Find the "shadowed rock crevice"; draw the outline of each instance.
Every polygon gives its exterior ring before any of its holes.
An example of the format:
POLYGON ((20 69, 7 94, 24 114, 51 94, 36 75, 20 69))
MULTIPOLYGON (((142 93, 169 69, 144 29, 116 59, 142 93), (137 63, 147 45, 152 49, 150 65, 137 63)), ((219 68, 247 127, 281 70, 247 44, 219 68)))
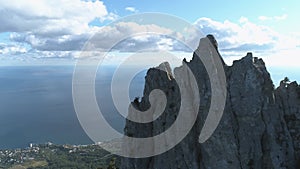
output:
MULTIPOLYGON (((199 136, 209 110, 211 98, 211 87, 207 72, 199 57, 210 57, 208 56, 198 56, 195 52, 193 58, 189 63, 184 58, 183 63, 187 65, 193 73, 197 81, 199 91, 194 91, 190 88, 190 97, 193 97, 192 93, 199 92, 200 98, 200 105, 196 123, 186 137, 176 146, 170 150, 160 155, 153 157, 137 159, 127 158, 122 158, 122 169, 173 169, 177 168, 184 169, 281 169, 293 169, 300 168, 300 86, 295 82, 283 82, 276 90, 263 60, 252 56, 251 52, 241 59, 233 62, 233 66, 226 66, 220 55, 226 75, 228 93, 224 113, 220 123, 214 133, 207 141, 202 144, 198 143, 199 136)), ((165 111, 162 116, 153 123, 147 125, 142 127, 135 123, 127 122, 125 133, 135 136, 155 135, 164 131, 176 120, 176 115, 180 107, 180 94, 178 88, 169 68, 165 66, 166 72, 155 69, 150 69, 147 73, 143 99, 139 104, 140 110, 146 110, 149 106, 147 99, 151 91, 157 88, 161 89, 167 94, 168 104, 165 111)), ((217 42, 211 34, 206 37, 211 41, 213 46, 217 49, 217 42)), ((184 72, 185 67, 181 67, 174 69, 179 72, 184 72)), ((159 67, 160 70, 165 64, 159 67)))

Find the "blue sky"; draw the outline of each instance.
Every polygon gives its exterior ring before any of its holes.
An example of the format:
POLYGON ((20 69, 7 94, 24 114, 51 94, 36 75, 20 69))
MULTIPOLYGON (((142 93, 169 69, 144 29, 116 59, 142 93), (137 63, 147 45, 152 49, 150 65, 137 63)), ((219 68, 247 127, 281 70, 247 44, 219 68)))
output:
MULTIPOLYGON (((159 12, 169 14, 183 19, 193 24, 205 34, 209 33, 214 34, 219 43, 221 53, 229 65, 233 60, 241 58, 249 51, 253 52, 255 56, 262 57, 270 68, 279 68, 288 72, 289 69, 283 69, 293 67, 293 72, 298 68, 300 48, 300 23, 298 22, 300 1, 294 0, 287 1, 279 0, 275 1, 268 0, 260 1, 256 0, 248 1, 241 1, 231 0, 225 1, 217 0, 213 1, 209 0, 194 1, 188 0, 184 1, 180 0, 166 1, 150 0, 95 0, 91 1, 71 0, 42 0, 38 1, 32 0, 0 0, 0 65, 65 64, 74 64, 77 59, 81 59, 78 55, 86 41, 96 32, 100 32, 103 40, 102 47, 108 46, 104 43, 123 34, 140 29, 152 30, 153 29, 165 31, 168 36, 175 34, 158 25, 143 25, 135 23, 117 24, 117 29, 107 26, 112 22, 129 15, 147 12, 159 12)), ((149 48, 153 49, 165 47, 170 50, 179 51, 174 40, 159 36, 147 36, 145 37, 137 37, 129 39, 130 44, 137 48, 149 48)), ((121 52, 130 52, 128 44, 119 45, 121 52)))
POLYGON ((150 1, 146 0, 134 1, 121 1, 127 3, 122 3, 118 0, 104 0, 104 2, 110 10, 115 12, 121 16, 131 13, 123 10, 127 7, 134 7, 137 11, 142 12, 161 12, 170 14, 178 16, 183 18, 191 22, 195 21, 201 17, 208 17, 213 19, 217 21, 222 21, 227 20, 238 21, 241 16, 247 17, 248 19, 258 23, 262 23, 258 18, 261 16, 266 16, 270 17, 277 16, 281 16, 285 14, 289 16, 284 23, 269 22, 265 23, 271 26, 276 30, 285 31, 295 31, 299 30, 299 23, 296 23, 297 19, 299 16, 299 10, 300 2, 296 0, 287 1, 279 0, 272 1, 272 0, 259 1, 259 0, 246 1, 226 0, 228 1, 217 0, 213 1, 209 0, 204 0, 196 1, 188 0, 184 1, 180 0, 166 1, 150 1))

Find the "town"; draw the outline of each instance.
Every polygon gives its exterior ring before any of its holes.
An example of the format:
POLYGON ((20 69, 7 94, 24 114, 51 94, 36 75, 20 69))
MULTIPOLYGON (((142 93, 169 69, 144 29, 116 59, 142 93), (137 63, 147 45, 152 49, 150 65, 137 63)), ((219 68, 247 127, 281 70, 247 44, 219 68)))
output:
POLYGON ((109 169, 118 168, 115 166, 119 166, 120 161, 118 157, 108 152, 101 148, 98 144, 86 145, 57 145, 49 142, 44 144, 30 144, 29 147, 23 149, 5 150, 0 150, 0 169, 16 169, 37 168, 41 169, 60 168, 81 168, 79 169, 90 168, 100 169, 109 168, 109 169))

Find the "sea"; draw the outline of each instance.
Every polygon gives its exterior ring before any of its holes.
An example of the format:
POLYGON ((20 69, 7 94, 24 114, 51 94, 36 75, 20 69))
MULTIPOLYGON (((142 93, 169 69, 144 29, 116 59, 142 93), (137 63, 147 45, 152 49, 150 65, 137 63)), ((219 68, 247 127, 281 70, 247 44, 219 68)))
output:
MULTIPOLYGON (((30 143, 37 144, 43 144, 49 142, 57 144, 79 144, 81 145, 93 143, 81 127, 74 109, 72 95, 72 79, 74 70, 74 66, 4 66, 0 68, 0 149, 4 149, 23 148, 28 147, 30 143)), ((111 88, 111 81, 115 70, 115 66, 105 66, 98 70, 95 79, 95 89, 98 103, 102 110, 101 110, 111 125, 120 132, 122 132, 125 124, 125 120, 119 116, 114 106, 110 92, 111 88)), ((130 85, 129 92, 131 101, 136 97, 142 97, 146 70, 137 74, 133 79, 130 85)))

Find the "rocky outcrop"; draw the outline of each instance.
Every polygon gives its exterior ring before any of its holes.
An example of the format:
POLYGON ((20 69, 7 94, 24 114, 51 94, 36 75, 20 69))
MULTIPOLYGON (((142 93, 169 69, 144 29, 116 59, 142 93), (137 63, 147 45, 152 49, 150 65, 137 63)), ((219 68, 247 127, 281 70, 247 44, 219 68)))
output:
MULTIPOLYGON (((162 133, 172 125, 176 119, 180 108, 181 97, 178 87, 189 83, 182 81, 176 81, 176 77, 184 75, 188 68, 193 72, 198 84, 198 89, 186 86, 190 90, 185 97, 193 98, 196 91, 200 96, 199 110, 196 122, 188 134, 180 143, 170 150, 162 154, 153 157, 145 158, 122 158, 122 169, 128 169, 221 169, 293 169, 300 168, 300 86, 295 82, 290 83, 285 81, 275 90, 271 79, 263 60, 253 57, 250 52, 240 60, 234 62, 232 66, 228 66, 223 63, 227 81, 227 98, 223 116, 217 128, 211 137, 205 142, 201 144, 198 141, 200 133, 208 113, 211 101, 211 87, 207 72, 199 57, 209 57, 207 56, 198 56, 195 52, 193 58, 190 62, 183 61, 184 65, 175 69, 173 75, 167 64, 160 65, 159 69, 153 68, 148 70, 145 83, 144 96, 140 102, 134 102, 135 108, 141 111, 145 111, 150 107, 149 96, 150 92, 155 89, 161 89, 165 94, 167 98, 166 108, 163 114, 152 122, 143 124, 137 123, 127 120, 125 130, 126 135, 132 137, 150 137, 162 133)), ((217 43, 213 37, 209 34, 208 38, 217 50, 217 43)))
POLYGON ((296 163, 297 168, 300 168, 300 86, 296 83, 298 82, 290 82, 283 80, 280 85, 275 91, 276 101, 279 109, 283 115, 284 122, 286 123, 287 127, 292 138, 295 157, 296 163))

